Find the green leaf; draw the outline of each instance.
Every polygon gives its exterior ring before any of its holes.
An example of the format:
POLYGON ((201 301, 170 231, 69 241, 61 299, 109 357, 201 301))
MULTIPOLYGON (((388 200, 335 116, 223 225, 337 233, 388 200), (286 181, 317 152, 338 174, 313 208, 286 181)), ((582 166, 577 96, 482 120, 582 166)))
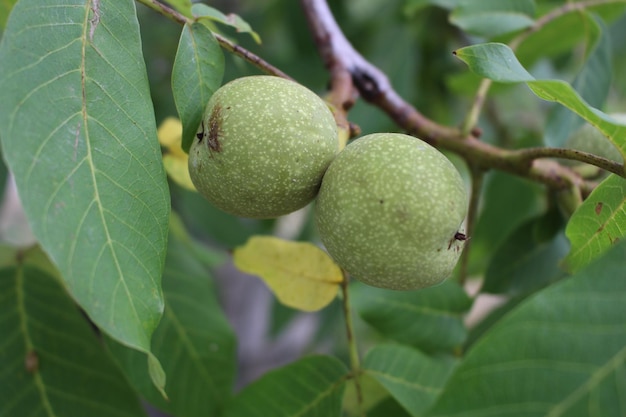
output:
POLYGON ((250 236, 258 234, 270 234, 274 229, 275 219, 262 220, 244 219, 226 213, 212 205, 198 193, 180 189, 175 189, 174 201, 178 203, 177 208, 188 230, 197 235, 229 249, 245 243, 250 236))
POLYGON ((0 364, 0 416, 61 416, 78 415, 98 417, 135 417, 144 416, 138 399, 115 364, 102 348, 100 341, 71 299, 54 277, 30 265, 15 265, 0 269, 0 364))
POLYGON ((471 71, 483 77, 499 82, 529 82, 535 80, 518 61, 513 52, 507 45, 499 43, 485 43, 457 49, 454 54, 468 65, 471 71))
POLYGON ((585 102, 569 83, 559 80, 537 80, 523 68, 510 48, 506 45, 498 43, 486 43, 458 49, 455 53, 460 59, 467 63, 470 69, 477 74, 495 81, 512 83, 525 82, 536 96, 547 101, 558 102, 572 111, 600 130, 620 151, 623 157, 626 158, 626 125, 621 124, 609 116, 585 102))
POLYGON ((450 379, 443 394, 428 415, 435 416, 483 417, 488 416, 616 416, 624 414, 624 370, 626 366, 626 277, 624 267, 626 243, 617 246, 596 263, 567 280, 562 281, 528 299, 511 312, 490 330, 473 346, 450 379))
POLYGON ((366 322, 385 336, 394 340, 417 347, 424 351, 451 350, 463 344, 467 332, 462 319, 463 314, 471 307, 472 302, 463 289, 451 281, 447 281, 440 285, 417 291, 395 291, 376 288, 354 282, 350 287, 352 302, 356 311, 366 322))
POLYGON ((565 260, 565 264, 570 270, 575 272, 595 259, 608 249, 626 236, 626 193, 626 180, 615 175, 611 175, 596 188, 571 217, 566 229, 566 234, 572 244, 570 252, 565 260))
POLYGON ((563 233, 562 229, 558 228, 561 216, 557 210, 552 210, 548 215, 532 219, 520 225, 494 253, 490 265, 486 272, 484 282, 481 291, 496 294, 502 293, 512 295, 526 294, 534 291, 562 277, 564 273, 559 266, 559 262, 567 253, 569 249, 569 244, 563 233), (545 236, 545 230, 557 224, 557 229, 545 236))
POLYGON ((132 385, 148 401, 162 410, 178 417, 216 416, 230 396, 234 379, 236 355, 235 338, 217 299, 210 275, 196 251, 190 249, 191 243, 177 231, 171 231, 163 280, 165 308, 163 317, 153 335, 152 350, 161 360, 167 376, 166 388, 168 400, 164 399, 150 382, 147 366, 142 354, 109 340, 108 346, 127 374, 132 385))
POLYGON ((378 345, 370 350, 365 357, 363 363, 364 372, 379 381, 401 405, 413 416, 421 416, 423 412, 430 407, 441 393, 445 384, 455 367, 457 361, 450 359, 433 359, 416 350, 409 347, 398 345, 378 345))
POLYGON ((194 23, 190 25, 186 24, 182 31, 172 71, 172 89, 176 105, 183 127, 182 146, 185 151, 189 150, 202 119, 203 113, 209 99, 220 86, 224 72, 224 56, 220 47, 212 33, 206 26, 200 23, 194 23))
POLYGON ((205 4, 196 3, 192 7, 192 13, 195 18, 200 20, 205 19, 212 21, 215 21, 222 24, 233 27, 237 32, 244 33, 249 33, 256 43, 260 45, 261 40, 258 34, 252 30, 251 26, 238 15, 231 13, 227 15, 216 9, 205 4))
POLYGON ((531 218, 541 215, 545 210, 545 190, 536 183, 506 173, 494 171, 486 175, 483 189, 482 206, 479 217, 472 239, 471 259, 472 269, 478 273, 483 274, 488 265, 488 261, 493 258, 494 252, 519 225, 531 218))
MULTIPOLYGON (((602 107, 608 95, 611 83, 612 73, 611 44, 607 28, 601 21, 585 13, 591 24, 598 26, 598 33, 597 40, 592 46, 588 57, 585 63, 574 80, 572 86, 588 104, 597 108, 602 107)), ((556 106, 550 114, 546 125, 544 141, 547 145, 555 147, 564 147, 569 136, 584 123, 580 118, 563 106, 556 106)))
POLYGON ((160 282, 166 245, 169 213, 169 194, 156 135, 155 122, 142 53, 134 2, 127 0, 107 0, 80 2, 72 0, 61 0, 44 8, 38 0, 22 0, 15 6, 0 47, 0 134, 6 159, 15 176, 20 196, 34 233, 61 273, 72 295, 95 323, 103 330, 126 345, 149 353, 150 337, 161 316, 163 304, 160 282))
POLYGON ((224 414, 225 417, 264 417, 268 416, 279 417, 311 417, 315 416, 334 417, 341 417, 341 403, 348 372, 344 364, 334 357, 326 356, 310 356, 278 369, 268 372, 259 379, 243 389, 241 393, 231 401, 224 414))
POLYGON ((527 28, 534 24, 533 16, 535 11, 533 0, 487 0, 475 1, 471 0, 461 2, 452 12, 449 18, 451 23, 471 34, 487 37, 492 37, 527 28))

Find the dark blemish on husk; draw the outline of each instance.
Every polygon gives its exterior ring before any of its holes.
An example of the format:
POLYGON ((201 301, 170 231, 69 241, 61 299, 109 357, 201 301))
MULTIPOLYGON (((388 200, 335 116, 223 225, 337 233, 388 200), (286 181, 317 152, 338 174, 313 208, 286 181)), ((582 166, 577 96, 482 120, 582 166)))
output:
POLYGON ((219 105, 215 105, 213 109, 209 118, 209 122, 207 140, 207 144, 210 149, 215 152, 221 152, 221 144, 220 142, 222 134, 221 121, 222 123, 222 107, 219 105))

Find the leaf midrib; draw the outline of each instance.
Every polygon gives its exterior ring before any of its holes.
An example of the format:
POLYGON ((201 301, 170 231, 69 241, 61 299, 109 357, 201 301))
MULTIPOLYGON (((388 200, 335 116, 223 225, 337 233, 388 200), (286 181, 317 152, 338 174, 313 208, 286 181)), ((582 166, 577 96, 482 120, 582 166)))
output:
MULTIPOLYGON (((92 145, 90 140, 88 120, 89 116, 87 111, 86 84, 87 77, 86 70, 86 60, 87 48, 90 42, 88 40, 91 24, 103 25, 103 22, 93 23, 89 17, 91 11, 99 6, 94 4, 94 0, 89 0, 85 6, 85 14, 83 22, 83 30, 81 38, 82 43, 81 54, 81 68, 80 66, 82 103, 81 109, 85 136, 86 155, 85 159, 89 165, 91 178, 93 184, 94 198, 105 236, 106 242, 103 244, 109 248, 118 277, 128 301, 133 315, 136 322, 141 322, 140 318, 128 287, 123 275, 121 266, 116 252, 113 247, 113 242, 105 216, 105 212, 103 204, 100 197, 100 193, 98 183, 96 176, 96 168, 92 152, 92 145)), ((110 307, 109 322, 113 322, 113 317, 115 310, 115 297, 110 307)), ((92 280, 96 278, 93 275, 92 280)))

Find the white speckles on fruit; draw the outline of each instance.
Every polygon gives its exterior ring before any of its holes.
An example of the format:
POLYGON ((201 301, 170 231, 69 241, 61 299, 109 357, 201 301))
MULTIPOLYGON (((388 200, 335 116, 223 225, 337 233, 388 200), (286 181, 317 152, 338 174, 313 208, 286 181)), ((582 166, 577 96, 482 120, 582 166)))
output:
POLYGON ((276 77, 264 76, 251 76, 237 79, 221 87, 210 99, 197 135, 189 151, 189 168, 192 180, 200 193, 216 206, 229 213, 243 217, 260 218, 271 218, 292 212, 304 206, 314 198, 326 169, 338 151, 337 129, 332 114, 324 102, 312 92, 297 83, 276 77))
POLYGON ((355 278, 373 286, 401 290, 419 289, 439 283, 450 275, 462 251, 465 237, 460 229, 467 211, 467 196, 463 182, 458 172, 443 154, 424 142, 406 135, 389 133, 368 135, 347 146, 335 159, 327 170, 317 199, 316 218, 321 238, 332 257, 355 278))

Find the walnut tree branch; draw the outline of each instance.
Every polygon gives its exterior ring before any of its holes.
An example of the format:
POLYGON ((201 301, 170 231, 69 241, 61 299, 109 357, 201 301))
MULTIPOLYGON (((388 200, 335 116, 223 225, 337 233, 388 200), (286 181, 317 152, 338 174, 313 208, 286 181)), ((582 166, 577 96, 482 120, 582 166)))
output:
MULTIPOLYGON (((439 124, 427 118, 405 100, 395 91, 386 75, 360 55, 348 41, 333 16, 325 0, 301 0, 321 57, 329 71, 338 66, 350 72, 353 83, 363 99, 380 108, 400 127, 409 133, 436 147, 457 153, 477 168, 488 169, 493 168, 531 179, 555 189, 561 189, 574 185, 584 190, 590 188, 579 176, 570 169, 550 160, 544 160, 545 154, 529 152, 525 150, 506 150, 488 144, 478 140, 477 132, 473 130, 465 135, 460 129, 439 124)), ((576 159, 591 163, 601 161, 588 159, 586 155, 565 152, 558 156, 572 159, 576 159)), ((623 165, 616 166, 610 165, 611 171, 625 177, 623 165)))

